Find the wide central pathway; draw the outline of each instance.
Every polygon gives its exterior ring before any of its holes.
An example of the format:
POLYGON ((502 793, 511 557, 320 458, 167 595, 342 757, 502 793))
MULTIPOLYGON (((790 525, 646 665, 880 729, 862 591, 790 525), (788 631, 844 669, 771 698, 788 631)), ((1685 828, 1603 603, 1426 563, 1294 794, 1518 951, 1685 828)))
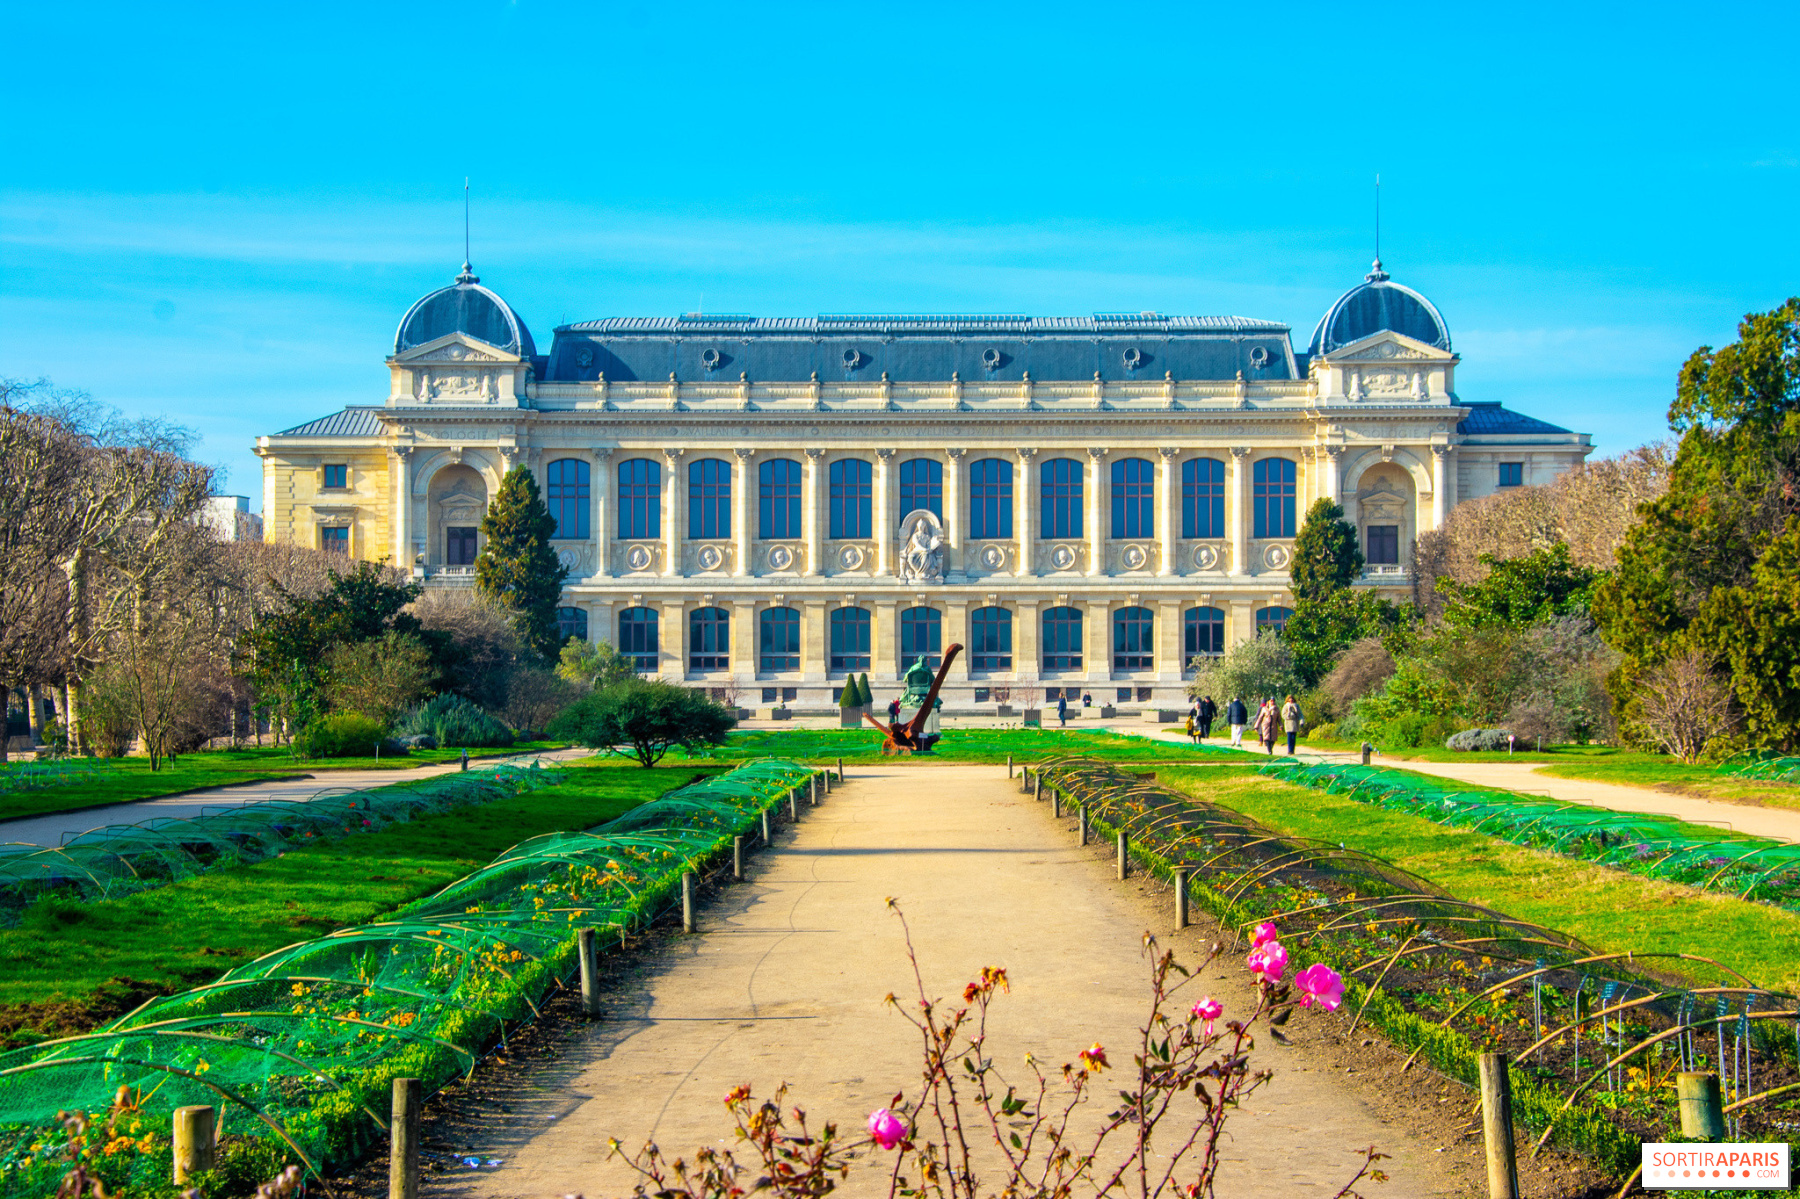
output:
MULTIPOLYGON (((910 1005, 915 991, 898 920, 884 905, 892 895, 907 913, 929 994, 953 999, 984 964, 1008 968, 1013 990, 998 1003, 989 1054, 1009 1079, 1024 1082, 1026 1050, 1055 1068, 1097 1040, 1128 1070, 1148 990, 1140 937, 1150 921, 1166 932, 1165 896, 1149 911, 1137 885, 1114 882, 1109 868, 994 766, 853 766, 850 780, 752 861, 753 873, 703 912, 704 926, 615 997, 604 1020, 586 1029, 558 1058, 531 1073, 521 1091, 470 1117, 466 1152, 503 1163, 494 1169, 427 1176, 430 1196, 629 1195, 635 1176, 606 1153, 609 1137, 635 1148, 652 1139, 672 1157, 733 1143, 723 1098, 735 1085, 750 1084, 760 1098, 789 1082, 789 1101, 859 1137, 865 1116, 900 1092, 917 1097, 918 1035, 882 998, 892 992, 910 1005)), ((1324 1050, 1325 1018, 1302 1011, 1289 1027, 1297 1046, 1275 1049, 1264 1036, 1256 1061, 1277 1070, 1276 1080, 1231 1120, 1223 1195, 1334 1194, 1355 1167, 1355 1150, 1372 1144, 1394 1156, 1384 1194, 1409 1197, 1459 1193, 1437 1144, 1419 1144, 1404 1112, 1379 1113, 1324 1050)), ((1213 967, 1199 984, 1241 1013, 1251 1000, 1240 959, 1213 967)), ((849 1195, 884 1190, 885 1174, 851 1173, 849 1195)), ((1197 928, 1172 939, 1184 959, 1196 960, 1202 933, 1197 928)), ((1106 1075, 1094 1111, 1103 1113, 1123 1079, 1106 1075)))

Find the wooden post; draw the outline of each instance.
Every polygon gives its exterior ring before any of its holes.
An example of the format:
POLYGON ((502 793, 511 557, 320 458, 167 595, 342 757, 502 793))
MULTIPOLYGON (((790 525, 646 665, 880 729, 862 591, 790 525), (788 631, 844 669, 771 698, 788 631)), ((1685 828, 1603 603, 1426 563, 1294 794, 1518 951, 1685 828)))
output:
POLYGON ((1712 1072, 1680 1072, 1677 1077, 1677 1084, 1681 1131, 1684 1136, 1712 1142, 1721 1141, 1725 1135, 1725 1124, 1722 1112, 1720 1083, 1717 1074, 1712 1072))
POLYGON ((740 836, 733 836, 733 876, 735 881, 743 881, 744 876, 743 869, 743 846, 744 838, 740 836))
POLYGON ((683 932, 690 935, 696 931, 696 923, 694 909, 694 891, 695 877, 692 872, 684 872, 681 876, 681 892, 683 932))
POLYGON ((173 1112, 173 1181, 179 1184, 187 1181, 191 1175, 215 1169, 216 1160, 215 1107, 200 1105, 180 1107, 173 1112))
POLYGON ((393 1078, 391 1124, 389 1199, 417 1199, 419 1192, 419 1150, 421 1083, 418 1078, 400 1077, 393 1078))
POLYGON ((1033 777, 1033 794, 1034 802, 1041 801, 1042 797, 1042 778, 1041 773, 1033 777))
POLYGON ((1361 764, 1366 767, 1371 764, 1372 745, 1365 741, 1361 747, 1361 764))
POLYGON ((770 811, 767 807, 761 811, 761 834, 763 842, 766 846, 772 843, 770 817, 770 811))
MULTIPOLYGON (((581 1004, 583 1015, 589 1018, 598 1018, 600 1014, 599 987, 599 974, 597 952, 597 931, 593 928, 587 927, 578 930, 578 954, 580 981, 581 1004)), ((624 935, 621 928, 621 942, 624 935)))
POLYGON ((1480 1079, 1489 1199, 1519 1199, 1520 1195, 1516 1166, 1508 1059, 1505 1053, 1485 1052, 1480 1055, 1480 1079))
POLYGON ((1051 795, 1053 807, 1053 817, 1058 818, 1062 817, 1062 802, 1060 793, 1053 788, 1051 795))
POLYGON ((1173 876, 1175 895, 1175 926, 1177 930, 1188 928, 1190 922, 1189 903, 1189 887, 1190 867, 1174 867, 1173 876))
POLYGON ((1014 777, 1014 762, 1013 755, 1008 754, 1007 759, 1007 764, 1008 778, 1011 779, 1014 777))
POLYGON ((798 791, 795 789, 789 792, 790 820, 794 822, 798 821, 798 804, 797 799, 798 791))
POLYGON ((1088 843, 1088 821, 1085 805, 1078 809, 1078 844, 1085 847, 1088 843))
POLYGON ((1126 832, 1121 829, 1116 836, 1116 868, 1118 880, 1123 881, 1128 878, 1128 845, 1126 832))
POLYGON ((839 783, 843 782, 845 778, 844 770, 843 757, 837 758, 837 773, 839 783))

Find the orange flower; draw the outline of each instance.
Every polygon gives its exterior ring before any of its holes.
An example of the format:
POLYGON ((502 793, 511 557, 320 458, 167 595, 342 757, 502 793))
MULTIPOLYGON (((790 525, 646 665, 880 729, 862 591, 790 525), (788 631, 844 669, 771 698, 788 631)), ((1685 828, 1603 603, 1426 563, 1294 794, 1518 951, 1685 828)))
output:
POLYGON ((1078 1055, 1083 1065, 1084 1069, 1090 1073, 1096 1073, 1109 1067, 1105 1052, 1102 1046, 1097 1041, 1089 1049, 1081 1051, 1078 1055))

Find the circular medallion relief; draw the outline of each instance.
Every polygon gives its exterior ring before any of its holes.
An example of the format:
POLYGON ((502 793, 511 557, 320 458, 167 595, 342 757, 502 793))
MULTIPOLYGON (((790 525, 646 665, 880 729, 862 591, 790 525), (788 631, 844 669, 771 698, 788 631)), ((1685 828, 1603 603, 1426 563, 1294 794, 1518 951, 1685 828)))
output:
POLYGON ((626 554, 626 564, 631 570, 639 571, 648 569, 653 561, 653 554, 649 547, 641 545, 634 545, 629 548, 626 554))
POLYGON ((573 571, 578 562, 578 556, 574 550, 567 548, 563 548, 556 553, 560 563, 566 570, 573 571))
POLYGON ((861 547, 853 545, 847 545, 842 547, 838 555, 840 564, 844 569, 853 570, 860 568, 864 561, 864 552, 861 547))
POLYGON ((1143 546, 1134 544, 1125 546, 1121 552, 1121 561, 1127 570, 1138 570, 1144 568, 1148 561, 1148 553, 1143 546))
POLYGON ((1202 544, 1193 551, 1193 560, 1196 567, 1201 570, 1212 570, 1219 564, 1219 554, 1214 546, 1202 544))
POLYGON ((1057 545, 1051 551, 1049 557, 1052 566, 1059 570, 1070 570, 1076 563, 1076 553, 1073 547, 1065 545, 1057 545))
POLYGON ((719 547, 711 545, 704 545, 699 548, 696 557, 699 566, 704 570, 714 570, 719 568, 723 561, 723 553, 719 547))
POLYGON ((767 562, 770 568, 777 570, 785 570, 792 566, 794 561, 793 551, 787 546, 777 545, 770 548, 767 553, 767 562))
POLYGON ((1264 558, 1266 565, 1273 569, 1284 569, 1289 565, 1292 556, 1290 548, 1281 544, 1271 544, 1264 550, 1264 558))
POLYGON ((990 569, 998 569, 1005 565, 1006 559, 1005 551, 1001 547, 994 545, 988 545, 981 550, 980 559, 981 564, 990 569))

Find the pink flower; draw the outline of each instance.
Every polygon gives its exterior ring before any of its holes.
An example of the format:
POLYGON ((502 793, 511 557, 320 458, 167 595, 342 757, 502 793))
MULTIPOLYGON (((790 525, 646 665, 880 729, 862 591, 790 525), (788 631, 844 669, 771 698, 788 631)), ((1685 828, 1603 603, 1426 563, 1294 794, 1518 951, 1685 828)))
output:
POLYGON ((1315 1002, 1329 1011, 1335 1011, 1342 1002, 1345 984, 1342 976, 1323 963, 1316 963, 1297 973, 1295 981, 1302 994, 1299 1002, 1301 1006, 1310 1006, 1315 1002))
POLYGON ((873 1112, 868 1119, 868 1129, 873 1140, 883 1149, 894 1149, 906 1139, 905 1125, 895 1113, 887 1108, 880 1108, 873 1112))
POLYGON ((1192 1010, 1193 1016, 1205 1021, 1203 1033, 1209 1037, 1214 1033, 1214 1021, 1223 1014, 1223 1004, 1209 995, 1195 1005, 1192 1010))
POLYGON ((1278 931, 1272 923, 1265 922, 1258 925, 1254 931, 1253 940, 1253 948, 1259 948, 1265 944, 1278 940, 1278 931))
POLYGON ((1277 941, 1272 940, 1264 943, 1247 956, 1246 965, 1253 972, 1271 984, 1275 984, 1281 981, 1289 960, 1288 951, 1277 941))
POLYGON ((1080 1051, 1078 1056, 1087 1072, 1095 1073, 1110 1067, 1104 1049, 1097 1041, 1089 1049, 1080 1051))

